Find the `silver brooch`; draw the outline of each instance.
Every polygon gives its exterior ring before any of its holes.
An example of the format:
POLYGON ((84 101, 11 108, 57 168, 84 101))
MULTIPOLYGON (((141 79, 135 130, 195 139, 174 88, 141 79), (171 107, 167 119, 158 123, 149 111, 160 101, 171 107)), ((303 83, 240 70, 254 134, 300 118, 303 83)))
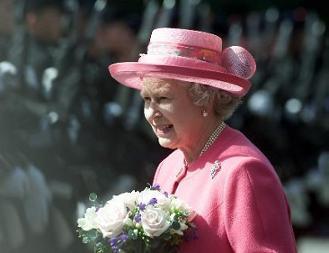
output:
POLYGON ((211 165, 210 173, 212 180, 220 170, 221 168, 221 164, 219 160, 216 160, 212 166, 211 165))

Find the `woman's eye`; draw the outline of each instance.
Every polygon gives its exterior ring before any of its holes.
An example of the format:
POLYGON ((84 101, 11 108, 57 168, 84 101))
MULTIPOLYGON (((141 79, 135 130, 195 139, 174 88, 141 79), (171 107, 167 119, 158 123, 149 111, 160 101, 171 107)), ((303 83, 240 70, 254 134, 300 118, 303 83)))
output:
POLYGON ((166 97, 162 96, 164 97, 159 97, 159 102, 164 102, 168 100, 168 97, 166 97))
POLYGON ((149 102, 151 100, 150 97, 143 97, 144 102, 149 102))

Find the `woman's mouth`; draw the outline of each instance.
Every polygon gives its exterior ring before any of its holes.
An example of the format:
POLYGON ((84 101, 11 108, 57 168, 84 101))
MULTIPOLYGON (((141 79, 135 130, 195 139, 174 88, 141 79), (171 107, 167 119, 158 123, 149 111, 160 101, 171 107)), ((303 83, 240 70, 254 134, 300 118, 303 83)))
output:
POLYGON ((158 137, 165 137, 170 133, 173 128, 173 125, 169 124, 165 125, 163 125, 154 127, 155 132, 158 137))

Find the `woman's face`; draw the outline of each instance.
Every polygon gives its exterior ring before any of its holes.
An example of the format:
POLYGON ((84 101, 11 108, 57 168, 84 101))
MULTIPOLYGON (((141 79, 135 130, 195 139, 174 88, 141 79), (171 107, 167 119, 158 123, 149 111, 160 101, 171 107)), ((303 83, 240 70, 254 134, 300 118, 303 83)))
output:
POLYGON ((164 147, 174 149, 178 148, 183 150, 186 149, 193 149, 193 145, 197 140, 202 129, 203 122, 203 118, 201 115, 201 107, 196 106, 192 101, 188 93, 188 85, 186 82, 164 79, 144 78, 143 87, 141 91, 141 95, 144 100, 144 114, 146 119, 151 126, 155 134, 158 138, 159 144, 164 147))

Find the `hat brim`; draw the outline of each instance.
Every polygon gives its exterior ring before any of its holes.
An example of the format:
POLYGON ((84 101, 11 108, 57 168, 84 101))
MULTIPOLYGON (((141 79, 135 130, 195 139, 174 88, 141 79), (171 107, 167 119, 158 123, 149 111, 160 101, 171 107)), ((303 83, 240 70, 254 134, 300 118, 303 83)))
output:
POLYGON ((224 73, 220 71, 201 69, 191 67, 156 64, 152 64, 136 62, 125 62, 121 63, 117 63, 109 65, 109 71, 113 78, 123 85, 140 90, 142 87, 143 76, 171 79, 198 83, 211 86, 228 92, 235 96, 242 97, 247 93, 251 85, 248 80, 233 75, 228 73, 224 73))

